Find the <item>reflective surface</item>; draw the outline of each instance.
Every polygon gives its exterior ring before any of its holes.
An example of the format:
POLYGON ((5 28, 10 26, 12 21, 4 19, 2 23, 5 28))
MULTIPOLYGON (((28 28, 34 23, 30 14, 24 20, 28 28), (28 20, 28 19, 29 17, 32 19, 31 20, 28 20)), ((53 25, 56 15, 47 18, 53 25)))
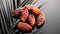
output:
MULTIPOLYGON (((40 29, 36 29, 36 27, 32 30, 32 32, 29 33, 23 33, 23 32, 20 32, 19 34, 60 34, 60 0, 39 0, 38 2, 36 2, 36 4, 33 4, 36 5, 37 7, 46 2, 46 4, 43 7, 40 8, 46 14, 46 19, 44 25, 40 29)), ((10 10, 13 10, 13 8, 9 5, 11 9, 10 10)), ((6 11, 9 11, 9 10, 5 9, 6 11)), ((3 10, 2 11, 4 11, 4 8, 2 8, 3 10)), ((5 6, 5 8, 7 7, 5 6)), ((18 30, 15 30, 18 31, 18 30)), ((2 32, 0 31, 0 32, 2 32)), ((4 2, 4 1, 3 1, 4 2)), ((5 5, 5 4, 4 4, 5 5)), ((8 5, 7 5, 8 6, 8 5)), ((0 8, 1 9, 1 8, 0 8)), ((9 17, 9 16, 8 16, 9 17)), ((8 22, 8 21, 7 21, 8 22)), ((11 23, 10 23, 11 24, 11 23)), ((10 28, 10 27, 9 27, 10 28)), ((8 33, 9 33, 9 32, 8 33)))
MULTIPOLYGON (((42 2, 40 3, 47 2, 46 5, 45 4, 42 8, 43 10, 42 10, 46 15, 46 21, 44 26, 47 26, 42 30, 46 30, 41 34, 60 34, 60 0, 41 0, 39 3, 42 2), (43 8, 44 8, 45 9, 43 9, 43 8)), ((39 5, 38 3, 36 4, 39 5)))
MULTIPOLYGON (((38 6, 43 3, 46 2, 48 2, 41 8, 42 10, 46 15, 46 19, 45 23, 41 29, 38 30, 40 31, 33 33, 36 34, 60 34, 60 0, 40 0, 34 5, 38 6)), ((33 32, 37 30, 38 29, 34 29, 33 32)), ((28 32, 28 34, 29 34, 29 33, 28 32)), ((31 33, 30 32, 30 34, 31 34, 31 33)))

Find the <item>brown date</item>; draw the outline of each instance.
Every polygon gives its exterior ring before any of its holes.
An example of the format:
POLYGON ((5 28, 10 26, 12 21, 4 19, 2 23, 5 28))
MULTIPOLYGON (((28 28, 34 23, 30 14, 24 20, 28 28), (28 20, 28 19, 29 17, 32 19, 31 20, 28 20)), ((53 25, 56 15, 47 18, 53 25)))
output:
POLYGON ((27 18, 29 14, 27 9, 25 9, 20 13, 20 17, 21 21, 23 21, 24 22, 27 18))
POLYGON ((20 7, 12 11, 12 14, 15 15, 19 15, 21 11, 22 12, 24 8, 25 7, 20 7))
POLYGON ((34 14, 39 15, 41 10, 35 6, 31 4, 27 5, 24 6, 29 10, 32 10, 32 14, 34 14))
POLYGON ((37 26, 41 26, 45 20, 45 15, 42 11, 41 13, 37 18, 37 24, 36 22, 37 26))
POLYGON ((28 31, 32 30, 32 27, 28 24, 23 22, 19 22, 17 26, 18 26, 18 28, 24 31, 28 31))
POLYGON ((33 14, 29 14, 28 19, 28 23, 32 26, 34 26, 35 22, 35 18, 33 14))

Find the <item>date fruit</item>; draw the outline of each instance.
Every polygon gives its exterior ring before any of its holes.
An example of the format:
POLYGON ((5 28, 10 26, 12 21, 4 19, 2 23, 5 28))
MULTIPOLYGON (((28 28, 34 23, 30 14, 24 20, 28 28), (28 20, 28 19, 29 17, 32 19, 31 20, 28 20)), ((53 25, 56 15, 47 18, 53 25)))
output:
POLYGON ((32 30, 32 27, 28 24, 23 22, 19 22, 18 24, 18 28, 24 31, 28 31, 32 30))
POLYGON ((32 26, 34 26, 35 22, 35 18, 33 14, 29 14, 28 19, 28 23, 32 26))

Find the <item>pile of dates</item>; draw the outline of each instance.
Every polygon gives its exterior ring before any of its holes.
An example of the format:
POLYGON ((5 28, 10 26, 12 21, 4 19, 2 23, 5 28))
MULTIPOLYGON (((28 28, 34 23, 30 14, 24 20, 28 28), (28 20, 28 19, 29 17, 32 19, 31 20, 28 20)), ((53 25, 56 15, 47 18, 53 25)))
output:
POLYGON ((18 16, 18 19, 20 19, 20 22, 18 22, 17 27, 23 31, 28 31, 32 30, 32 29, 34 25, 41 26, 45 20, 45 14, 42 12, 41 11, 39 8, 31 4, 27 4, 29 5, 25 5, 24 7, 20 7, 15 10, 12 11, 12 13, 14 16, 18 16))

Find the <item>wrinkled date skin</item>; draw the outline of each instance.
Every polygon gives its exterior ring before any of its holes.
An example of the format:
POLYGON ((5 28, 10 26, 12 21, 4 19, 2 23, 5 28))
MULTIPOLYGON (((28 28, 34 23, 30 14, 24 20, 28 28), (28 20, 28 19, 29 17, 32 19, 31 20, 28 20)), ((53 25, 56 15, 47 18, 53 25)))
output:
POLYGON ((39 8, 31 4, 27 4, 29 5, 25 5, 24 7, 20 7, 13 11, 12 10, 12 14, 17 16, 18 14, 18 19, 19 17, 20 21, 17 25, 18 28, 24 31, 28 31, 32 30, 32 29, 34 25, 41 26, 45 20, 45 14, 42 12, 41 11, 39 8))
POLYGON ((32 10, 32 14, 39 15, 41 11, 41 10, 36 7, 35 6, 32 10))
POLYGON ((45 20, 45 15, 42 11, 41 13, 37 18, 37 24, 36 22, 37 26, 41 26, 45 20))
POLYGON ((20 12, 22 12, 24 8, 25 7, 21 7, 17 8, 17 9, 12 11, 12 14, 16 16, 20 14, 20 12))
POLYGON ((28 31, 32 30, 32 27, 28 24, 23 22, 19 22, 18 24, 18 28, 24 31, 28 31))
POLYGON ((28 23, 32 26, 34 26, 35 22, 35 18, 33 14, 29 14, 28 19, 28 23))
POLYGON ((27 9, 25 9, 20 13, 20 17, 21 21, 23 21, 24 22, 27 18, 29 14, 27 9))
POLYGON ((31 4, 27 5, 24 6, 29 10, 32 10, 32 14, 34 14, 39 15, 41 10, 39 9, 35 6, 31 4))

